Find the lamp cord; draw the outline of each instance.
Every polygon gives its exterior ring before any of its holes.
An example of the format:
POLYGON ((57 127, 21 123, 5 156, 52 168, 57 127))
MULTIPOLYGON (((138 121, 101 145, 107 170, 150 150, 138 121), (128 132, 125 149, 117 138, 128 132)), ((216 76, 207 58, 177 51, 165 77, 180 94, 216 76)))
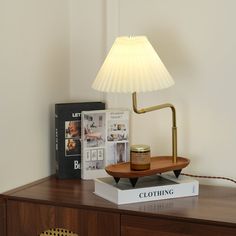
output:
POLYGON ((205 178, 216 179, 220 179, 230 181, 236 184, 236 180, 230 178, 218 176, 208 176, 194 175, 185 173, 181 173, 181 175, 192 177, 199 178, 205 178))

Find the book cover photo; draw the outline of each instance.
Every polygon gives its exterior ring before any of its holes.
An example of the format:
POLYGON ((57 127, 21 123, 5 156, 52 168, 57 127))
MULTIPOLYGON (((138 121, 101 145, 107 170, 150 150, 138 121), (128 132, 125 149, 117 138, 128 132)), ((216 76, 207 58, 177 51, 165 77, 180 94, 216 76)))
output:
POLYGON ((105 104, 101 102, 87 102, 83 103, 65 103, 55 104, 55 139, 56 169, 56 173, 57 177, 61 179, 74 178, 81 178, 81 112, 91 110, 101 110, 105 109, 105 104))
POLYGON ((129 161, 129 110, 105 110, 103 111, 86 111, 82 112, 82 156, 83 154, 82 163, 82 179, 92 179, 107 176, 107 175, 104 169, 107 165, 123 162, 129 161))

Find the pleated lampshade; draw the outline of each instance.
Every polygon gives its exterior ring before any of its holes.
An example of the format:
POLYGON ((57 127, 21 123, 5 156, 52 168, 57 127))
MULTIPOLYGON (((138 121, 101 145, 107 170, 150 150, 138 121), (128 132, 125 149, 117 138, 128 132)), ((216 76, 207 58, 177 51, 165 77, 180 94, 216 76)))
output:
POLYGON ((145 36, 139 36, 135 37, 118 37, 115 41, 96 77, 93 83, 92 87, 96 90, 107 92, 129 93, 138 92, 145 92, 163 89, 169 87, 174 84, 174 81, 162 62, 154 49, 145 36))

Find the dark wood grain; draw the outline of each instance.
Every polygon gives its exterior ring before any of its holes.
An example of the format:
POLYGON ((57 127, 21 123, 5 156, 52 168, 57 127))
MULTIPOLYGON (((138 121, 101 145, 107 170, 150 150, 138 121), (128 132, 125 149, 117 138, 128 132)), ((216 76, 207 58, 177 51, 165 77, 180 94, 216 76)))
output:
POLYGON ((156 236, 158 231, 158 235, 167 236, 189 235, 196 236, 202 235, 213 236, 221 235, 234 236, 236 235, 236 228, 232 227, 216 226, 210 226, 206 224, 183 223, 182 221, 174 220, 167 220, 157 219, 145 217, 139 217, 135 216, 123 215, 121 218, 121 236, 144 236, 142 235, 149 236, 156 236))
POLYGON ((55 207, 55 224, 56 228, 63 228, 71 231, 75 233, 79 233, 81 232, 83 213, 83 211, 76 208, 60 207, 55 207))
POLYGON ((0 197, 0 236, 6 236, 6 203, 5 199, 4 199, 0 197))
POLYGON ((120 236, 120 215, 115 213, 107 213, 96 211, 86 210, 85 209, 83 213, 82 230, 81 235, 94 236, 120 236))
POLYGON ((51 206, 47 206, 39 204, 21 202, 17 201, 8 201, 7 208, 8 208, 7 221, 8 231, 8 235, 15 236, 21 235, 28 236, 36 235, 37 236, 45 230, 56 227, 55 218, 55 207, 51 206))
POLYGON ((114 177, 125 178, 136 178, 146 176, 155 175, 155 174, 167 172, 167 171, 180 170, 186 167, 190 162, 190 160, 186 158, 181 157, 177 157, 178 162, 174 163, 173 162, 173 157, 171 156, 160 156, 156 157, 151 157, 151 162, 150 169, 144 170, 134 171, 136 170, 131 170, 130 166, 130 162, 121 163, 117 164, 110 165, 105 168, 106 172, 110 175, 114 177))
POLYGON ((8 236, 28 236, 37 235, 41 232, 50 228, 57 227, 61 227, 71 230, 84 236, 91 235, 120 235, 121 232, 124 235, 156 235, 157 230, 165 230, 161 228, 155 228, 158 221, 163 223, 166 227, 170 227, 168 232, 163 232, 159 235, 177 235, 181 232, 187 235, 194 235, 194 228, 197 228, 199 234, 212 228, 212 232, 216 233, 226 229, 228 234, 235 233, 236 225, 236 188, 207 186, 200 186, 200 195, 196 197, 191 197, 131 204, 123 205, 117 205, 107 201, 97 196, 93 193, 94 189, 94 185, 93 181, 76 180, 59 180, 54 177, 50 177, 32 184, 13 190, 2 195, 7 203, 7 224, 8 236), (176 230, 167 225, 171 223, 176 226, 176 230))
POLYGON ((107 201, 97 196, 93 193, 94 189, 94 185, 93 181, 77 180, 59 180, 55 178, 51 178, 44 181, 16 191, 12 191, 11 195, 5 195, 7 199, 23 200, 37 203, 50 204, 67 207, 96 210, 96 209, 110 212, 136 214, 142 216, 149 215, 147 216, 170 218, 182 218, 188 221, 193 222, 209 221, 215 224, 236 224, 236 188, 232 188, 212 186, 200 186, 200 194, 196 197, 182 198, 170 200, 155 201, 143 203, 137 203, 125 205, 117 205, 107 201))
POLYGON ((15 201, 10 199, 8 202, 8 235, 15 236, 23 235, 26 236, 38 235, 44 231, 53 228, 63 228, 72 231, 76 233, 80 233, 81 223, 81 213, 78 209, 59 207, 52 206, 33 203, 15 201))

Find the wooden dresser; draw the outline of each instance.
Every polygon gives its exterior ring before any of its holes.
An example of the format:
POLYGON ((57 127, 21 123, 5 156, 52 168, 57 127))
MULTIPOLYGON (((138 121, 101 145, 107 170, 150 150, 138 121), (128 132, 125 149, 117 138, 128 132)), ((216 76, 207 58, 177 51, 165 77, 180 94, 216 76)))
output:
POLYGON ((73 180, 59 180, 52 176, 0 195, 0 236, 37 236, 45 230, 52 228, 64 228, 72 231, 82 236, 154 236, 158 235, 163 236, 186 235, 215 235, 236 236, 236 188, 217 187, 209 186, 200 186, 200 195, 197 197, 192 197, 158 201, 143 203, 137 203, 118 206, 103 199, 93 194, 94 186, 93 181, 73 180))

